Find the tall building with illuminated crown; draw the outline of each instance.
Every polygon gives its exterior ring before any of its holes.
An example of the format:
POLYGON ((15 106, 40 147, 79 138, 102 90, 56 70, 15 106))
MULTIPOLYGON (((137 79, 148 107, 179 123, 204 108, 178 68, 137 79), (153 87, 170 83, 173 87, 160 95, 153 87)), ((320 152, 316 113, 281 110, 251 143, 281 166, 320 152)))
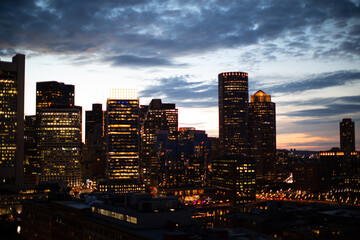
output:
POLYGON ((23 171, 24 149, 24 96, 25 62, 25 55, 21 54, 17 54, 12 58, 12 62, 8 62, 0 61, 0 133, 0 184, 23 184, 23 171))
POLYGON ((249 152, 256 162, 256 173, 257 179, 272 179, 275 175, 276 146, 276 132, 275 109, 275 103, 271 102, 271 96, 260 90, 250 97, 249 110, 249 152))
POLYGON ((117 90, 112 90, 111 95, 107 102, 105 124, 107 161, 106 170, 106 175, 108 180, 137 180, 139 176, 139 140, 140 142, 139 133, 139 100, 136 95, 136 90, 132 89, 121 89, 117 90))
POLYGON ((219 134, 220 142, 223 152, 229 155, 246 155, 247 151, 247 144, 248 140, 247 133, 248 111, 248 73, 242 72, 226 72, 218 74, 219 109, 219 134))
POLYGON ((212 178, 211 183, 217 190, 218 196, 222 196, 225 200, 229 200, 232 204, 239 205, 255 201, 255 160, 248 155, 248 73, 242 72, 226 72, 218 74, 219 108, 219 136, 222 155, 212 160, 212 178))

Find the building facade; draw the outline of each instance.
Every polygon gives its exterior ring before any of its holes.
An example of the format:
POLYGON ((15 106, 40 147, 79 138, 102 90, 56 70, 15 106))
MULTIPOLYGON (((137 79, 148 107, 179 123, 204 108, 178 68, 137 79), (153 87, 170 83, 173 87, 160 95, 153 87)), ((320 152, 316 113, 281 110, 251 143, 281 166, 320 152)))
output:
POLYGON ((229 155, 234 155, 247 154, 248 146, 247 147, 248 139, 247 133, 248 115, 248 73, 242 72, 226 72, 218 74, 219 111, 219 137, 223 152, 229 155))
POLYGON ((21 54, 17 54, 12 58, 12 62, 8 62, 0 61, 0 133, 0 184, 23 184, 23 171, 24 149, 24 99, 25 65, 25 55, 21 54))
POLYGON ((35 185, 39 183, 41 171, 40 164, 40 160, 38 152, 38 147, 36 139, 37 139, 37 126, 36 115, 25 116, 24 145, 25 146, 24 150, 25 158, 23 163, 24 165, 24 184, 33 184, 35 185))
POLYGON ((70 186, 79 186, 81 183, 81 168, 80 163, 81 159, 82 129, 82 107, 74 107, 64 108, 60 107, 58 108, 43 108, 39 113, 39 145, 41 173, 41 181, 62 181, 66 183, 70 186))
POLYGON ((345 118, 339 123, 340 125, 340 147, 341 151, 348 152, 354 152, 355 150, 355 123, 349 118, 345 118))
POLYGON ((240 155, 238 156, 232 155, 219 158, 213 160, 211 169, 212 173, 211 185, 217 189, 218 197, 230 202, 235 205, 240 205, 256 201, 255 197, 256 187, 255 181, 256 177, 255 172, 255 164, 254 159, 240 155))
POLYGON ((92 179, 92 180, 105 178, 106 157, 105 146, 105 113, 102 109, 102 104, 92 104, 92 111, 85 111, 85 145, 83 153, 83 177, 86 179, 92 179))
POLYGON ((157 187, 163 188, 165 189, 179 187, 195 187, 204 186, 205 184, 208 172, 207 171, 211 156, 211 143, 207 138, 207 134, 203 131, 192 128, 180 128, 177 140, 172 140, 171 138, 166 130, 159 131, 156 137, 156 155, 159 166, 155 173, 157 177, 157 187))
POLYGON ((139 100, 136 96, 135 90, 132 94, 128 95, 125 94, 126 92, 113 96, 107 100, 106 117, 106 126, 105 130, 106 136, 106 150, 107 156, 106 175, 107 179, 112 180, 117 179, 121 180, 128 179, 130 180, 139 178, 139 145, 140 141, 139 134, 139 100))
POLYGON ((176 109, 175 104, 166 103, 162 103, 161 99, 153 99, 147 108, 141 107, 147 110, 143 117, 140 128, 141 142, 141 171, 140 169, 142 180, 148 185, 155 186, 157 177, 156 172, 160 165, 157 159, 155 147, 156 141, 156 134, 161 130, 167 130, 169 139, 174 140, 176 139, 176 137, 178 126, 178 109, 176 109))
POLYGON ((275 103, 271 102, 271 96, 260 90, 251 96, 249 106, 249 146, 250 154, 256 162, 256 175, 257 179, 275 179, 276 144, 276 130, 275 107, 275 103))
POLYGON ((56 107, 70 107, 74 106, 75 90, 74 85, 70 85, 59 82, 53 81, 48 81, 46 82, 37 82, 36 87, 36 114, 38 115, 42 108, 56 107))

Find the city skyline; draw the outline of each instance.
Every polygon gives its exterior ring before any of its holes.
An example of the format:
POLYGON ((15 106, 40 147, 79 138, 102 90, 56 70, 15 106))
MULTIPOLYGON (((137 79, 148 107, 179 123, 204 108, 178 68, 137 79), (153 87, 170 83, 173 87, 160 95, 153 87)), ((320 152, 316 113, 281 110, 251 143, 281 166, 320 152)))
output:
POLYGON ((206 130, 209 136, 218 136, 218 126, 217 75, 222 72, 241 71, 249 73, 249 96, 261 89, 272 96, 272 101, 277 105, 277 149, 327 150, 339 146, 339 122, 344 118, 351 118, 355 123, 356 149, 359 149, 360 115, 359 95, 360 83, 359 53, 360 35, 359 30, 360 2, 355 0, 324 3, 314 1, 290 2, 243 2, 239 3, 208 1, 197 4, 172 1, 146 3, 141 1, 114 3, 110 1, 100 4, 80 2, 71 3, 71 10, 66 2, 28 1, 21 3, 14 1, 2 3, 2 30, 0 34, 0 57, 7 62, 17 52, 26 54, 25 81, 25 115, 35 115, 36 82, 57 81, 75 85, 75 105, 82 106, 84 111, 91 110, 92 103, 102 103, 104 107, 111 88, 135 88, 139 90, 140 104, 149 104, 151 99, 161 99, 165 103, 175 103, 179 110, 179 127, 193 127, 206 130))

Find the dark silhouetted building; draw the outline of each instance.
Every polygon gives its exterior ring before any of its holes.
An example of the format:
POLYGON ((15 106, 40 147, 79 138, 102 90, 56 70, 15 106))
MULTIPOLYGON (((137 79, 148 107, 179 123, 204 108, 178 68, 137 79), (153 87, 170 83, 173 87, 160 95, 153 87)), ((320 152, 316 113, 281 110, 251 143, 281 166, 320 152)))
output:
POLYGON ((256 162, 256 175, 257 179, 275 179, 276 144, 276 131, 275 108, 275 103, 271 102, 271 96, 260 90, 251 96, 249 106, 249 146, 250 154, 256 162))
POLYGON ((40 160, 38 152, 38 146, 36 141, 37 137, 36 132, 37 126, 36 115, 31 115, 29 116, 25 116, 24 142, 24 147, 25 145, 24 152, 25 156, 24 163, 24 184, 32 184, 34 185, 39 183, 41 171, 40 164, 40 160))
POLYGON ((95 179, 104 179, 105 177, 106 158, 105 145, 105 118, 104 112, 102 109, 102 104, 92 104, 92 111, 86 111, 85 122, 85 145, 83 153, 83 178, 95 180, 95 179))
POLYGON ((358 158, 358 152, 353 152, 349 153, 340 151, 320 151, 320 160, 322 164, 323 168, 322 169, 327 173, 325 178, 328 182, 330 189, 337 190, 342 190, 352 188, 351 185, 352 179, 357 178, 360 172, 360 166, 358 158))
POLYGON ((143 115, 140 132, 141 136, 141 175, 144 182, 148 185, 156 185, 157 178, 156 173, 157 169, 161 166, 157 159, 155 146, 156 140, 156 135, 159 130, 168 130, 168 136, 170 140, 175 140, 177 132, 178 126, 178 109, 176 109, 175 104, 166 103, 162 103, 161 99, 153 99, 150 103, 148 107, 141 106, 143 110, 148 110, 143 115))
POLYGON ((353 121, 349 118, 344 118, 340 124, 340 147, 341 151, 347 152, 351 152, 355 151, 355 125, 353 121))
POLYGON ((210 161, 211 147, 211 143, 207 138, 207 134, 203 131, 192 128, 180 128, 178 136, 178 139, 174 140, 169 137, 168 131, 164 130, 159 131, 156 137, 156 152, 157 160, 159 163, 159 167, 156 172, 156 176, 158 177, 158 187, 163 188, 188 187, 194 187, 203 186, 205 183, 207 175, 207 166, 210 161))
POLYGON ((59 82, 53 81, 46 82, 37 82, 36 87, 36 114, 38 115, 42 108, 56 107, 70 107, 74 106, 74 85, 70 85, 59 82))
POLYGON ((154 240, 163 239, 176 240, 181 239, 185 240, 190 238, 178 237, 182 235, 188 236, 184 233, 181 234, 180 228, 185 227, 190 225, 192 212, 188 209, 182 207, 178 199, 174 197, 170 198, 152 198, 150 194, 113 195, 107 196, 98 195, 99 199, 94 196, 86 197, 85 202, 81 202, 72 200, 61 200, 26 201, 23 205, 23 214, 21 235, 25 238, 30 240, 35 239, 53 240, 72 239, 90 239, 137 240, 154 240))
POLYGON ((247 132, 248 116, 248 73, 242 72, 225 72, 218 75, 219 110, 219 134, 220 142, 223 152, 228 155, 234 155, 247 154, 248 142, 247 132))
POLYGON ((25 65, 25 55, 21 54, 17 54, 12 58, 12 62, 8 62, 0 61, 0 112, 0 180, 0 184, 23 184, 23 171, 24 149, 24 99, 25 65))
POLYGON ((106 128, 105 132, 106 136, 106 146, 107 160, 106 171, 107 179, 112 180, 116 179, 119 180, 124 180, 128 179, 131 180, 138 179, 139 175, 139 145, 140 141, 139 132, 139 99, 137 98, 135 90, 122 89, 117 93, 113 93, 113 96, 107 100, 106 121, 106 128))

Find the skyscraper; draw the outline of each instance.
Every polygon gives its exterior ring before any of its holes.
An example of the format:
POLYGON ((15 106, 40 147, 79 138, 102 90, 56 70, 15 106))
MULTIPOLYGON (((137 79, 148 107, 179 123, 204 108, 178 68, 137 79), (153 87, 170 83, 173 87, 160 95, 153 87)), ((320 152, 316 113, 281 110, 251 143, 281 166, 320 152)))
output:
POLYGON ((248 74, 244 72, 227 72, 218 74, 219 84, 219 136, 222 155, 212 160, 212 177, 211 184, 216 188, 219 195, 229 200, 234 204, 244 204, 250 202, 255 201, 255 160, 248 156, 248 74))
POLYGON ((256 162, 256 173, 257 179, 271 179, 275 176, 276 144, 276 132, 275 109, 275 103, 271 102, 271 96, 260 90, 251 96, 249 106, 249 146, 250 154, 256 162))
POLYGON ((82 107, 74 107, 42 108, 38 114, 39 128, 38 137, 39 141, 38 145, 39 147, 41 167, 41 181, 63 181, 71 186, 79 186, 81 182, 81 168, 80 164, 81 156, 81 151, 82 123, 82 107))
POLYGON ((0 184, 23 184, 23 171, 24 149, 24 89, 25 67, 25 55, 17 54, 12 58, 12 62, 8 62, 0 61, 0 133, 0 184))
POLYGON ((107 179, 112 180, 125 180, 138 179, 139 175, 139 99, 137 98, 135 90, 122 89, 116 93, 112 93, 112 96, 107 100, 106 121, 106 142, 107 162, 106 171, 107 179))
POLYGON ((40 181, 63 181, 72 186, 80 185, 81 181, 81 168, 80 163, 81 159, 82 113, 82 108, 74 105, 74 85, 68 85, 60 82, 52 81, 47 82, 38 82, 36 92, 36 122, 37 134, 36 139, 41 170, 40 181))
POLYGON ((219 107, 219 132, 220 144, 224 153, 231 155, 247 154, 247 143, 248 139, 247 134, 248 110, 248 73, 242 72, 226 72, 218 74, 219 107))
POLYGON ((162 103, 161 99, 153 99, 150 103, 148 107, 142 107, 142 109, 147 109, 147 111, 144 115, 143 120, 140 124, 141 144, 141 174, 144 181, 147 185, 156 185, 155 181, 157 180, 156 172, 160 165, 157 159, 155 148, 156 139, 156 135, 159 130, 168 130, 168 136, 170 140, 175 140, 178 127, 178 109, 176 109, 175 104, 166 103, 162 103))
POLYGON ((354 152, 355 150, 355 125, 351 118, 344 118, 340 124, 340 145, 341 151, 348 152, 354 152))

